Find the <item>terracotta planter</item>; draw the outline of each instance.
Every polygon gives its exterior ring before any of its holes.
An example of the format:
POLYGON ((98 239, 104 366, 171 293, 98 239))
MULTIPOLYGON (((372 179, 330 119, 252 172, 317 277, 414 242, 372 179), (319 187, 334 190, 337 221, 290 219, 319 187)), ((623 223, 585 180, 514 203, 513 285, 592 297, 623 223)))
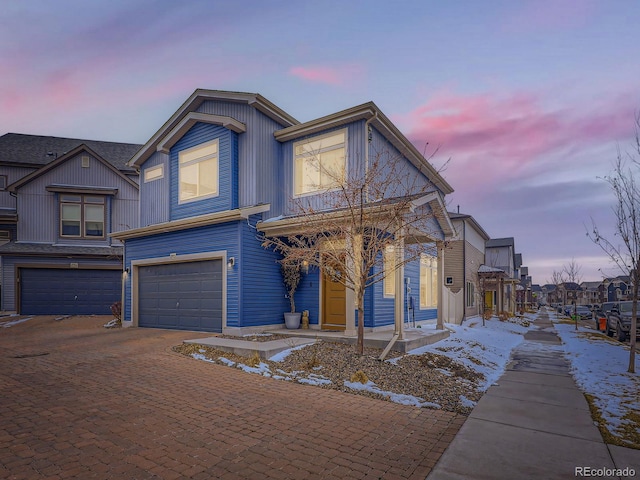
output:
POLYGON ((297 329, 300 327, 301 313, 296 312, 298 313, 284 313, 285 325, 287 329, 297 329))

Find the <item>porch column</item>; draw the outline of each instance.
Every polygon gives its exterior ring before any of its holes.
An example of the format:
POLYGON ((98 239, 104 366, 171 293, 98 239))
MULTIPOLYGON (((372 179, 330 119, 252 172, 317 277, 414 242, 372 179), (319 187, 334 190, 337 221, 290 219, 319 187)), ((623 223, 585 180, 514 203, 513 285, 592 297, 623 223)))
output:
POLYGON ((437 254, 437 283, 438 281, 437 290, 437 319, 436 330, 444 330, 444 280, 444 242, 436 242, 437 254))
POLYGON ((345 327, 344 336, 357 336, 356 323, 356 299, 354 290, 346 287, 346 296, 345 300, 346 306, 346 312, 345 327))
POLYGON ((394 335, 399 335, 397 339, 402 340, 404 337, 404 237, 401 229, 395 243, 394 248, 396 261, 395 280, 394 322, 395 326, 394 331, 394 335))

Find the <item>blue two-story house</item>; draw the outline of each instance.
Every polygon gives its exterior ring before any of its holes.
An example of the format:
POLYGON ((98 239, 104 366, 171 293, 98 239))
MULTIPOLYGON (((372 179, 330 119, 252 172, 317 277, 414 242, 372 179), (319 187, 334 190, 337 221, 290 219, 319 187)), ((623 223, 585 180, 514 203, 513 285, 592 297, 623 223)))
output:
MULTIPOLYGON (((140 227, 111 235, 125 245, 125 320, 138 326, 207 331, 237 334, 282 327, 284 313, 289 307, 276 253, 262 247, 261 236, 303 228, 290 200, 303 196, 311 201, 326 187, 321 176, 310 182, 308 176, 312 171, 303 152, 320 145, 322 158, 345 171, 363 167, 362 158, 384 149, 399 158, 421 179, 433 186, 428 195, 416 200, 416 207, 433 211, 433 227, 422 241, 437 243, 441 248, 453 232, 442 198, 453 189, 372 102, 303 123, 298 121, 259 94, 206 90, 196 90, 128 163, 140 172, 140 227)), ((417 322, 437 317, 442 270, 437 257, 426 257, 398 270, 399 282, 383 281, 369 288, 365 301, 365 329, 389 328, 405 312, 403 292, 396 292, 398 285, 412 285, 417 322)), ((306 271, 295 297, 299 310, 309 310, 311 328, 340 330, 351 336, 355 331, 353 293, 333 282, 320 268, 306 271)))
POLYGON ((10 133, 0 137, 0 234, 3 240, 0 249, 1 310, 28 314, 109 314, 111 305, 122 298, 122 243, 108 236, 113 232, 138 226, 138 195, 137 172, 126 164, 141 145, 10 133))

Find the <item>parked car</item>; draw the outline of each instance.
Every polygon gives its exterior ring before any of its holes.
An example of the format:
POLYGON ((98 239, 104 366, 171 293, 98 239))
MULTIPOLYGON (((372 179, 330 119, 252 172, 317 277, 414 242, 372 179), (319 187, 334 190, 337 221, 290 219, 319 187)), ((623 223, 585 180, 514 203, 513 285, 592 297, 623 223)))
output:
MULTIPOLYGON (((623 301, 614 306, 607 318, 606 331, 607 335, 611 337, 615 334, 618 340, 622 342, 630 335, 632 315, 632 301, 623 301)), ((636 321, 636 337, 640 336, 640 325, 636 321)))
MULTIPOLYGON (((579 317, 579 319, 584 320, 590 320, 593 316, 592 312, 587 306, 583 305, 577 305, 576 308, 575 312, 579 317)), ((573 311, 572 309, 572 313, 573 315, 573 311)))

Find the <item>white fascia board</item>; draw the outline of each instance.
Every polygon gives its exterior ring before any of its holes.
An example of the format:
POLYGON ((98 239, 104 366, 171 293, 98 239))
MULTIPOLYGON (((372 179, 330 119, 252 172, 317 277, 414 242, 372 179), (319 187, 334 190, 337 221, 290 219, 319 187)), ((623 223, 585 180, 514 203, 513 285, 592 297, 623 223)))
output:
POLYGON ((246 132, 246 125, 231 117, 194 112, 190 112, 157 144, 156 151, 168 154, 173 146, 198 122, 221 126, 236 133, 242 133, 246 132))
POLYGON ((113 239, 123 240, 182 230, 204 226, 246 219, 250 216, 256 214, 263 213, 270 210, 270 204, 231 210, 171 221, 139 228, 116 232, 109 234, 113 239))

